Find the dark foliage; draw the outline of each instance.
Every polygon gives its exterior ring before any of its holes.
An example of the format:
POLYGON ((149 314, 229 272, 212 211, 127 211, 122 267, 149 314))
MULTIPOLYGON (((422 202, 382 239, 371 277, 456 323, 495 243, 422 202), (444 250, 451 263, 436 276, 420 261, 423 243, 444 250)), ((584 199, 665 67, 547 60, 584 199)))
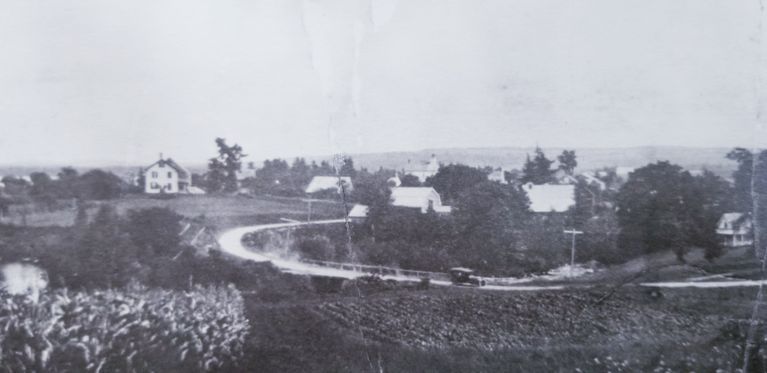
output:
POLYGON ((433 187, 440 195, 444 203, 448 204, 456 200, 461 193, 477 184, 487 180, 487 176, 485 172, 477 168, 461 164, 452 164, 440 167, 436 175, 427 179, 424 185, 433 187))

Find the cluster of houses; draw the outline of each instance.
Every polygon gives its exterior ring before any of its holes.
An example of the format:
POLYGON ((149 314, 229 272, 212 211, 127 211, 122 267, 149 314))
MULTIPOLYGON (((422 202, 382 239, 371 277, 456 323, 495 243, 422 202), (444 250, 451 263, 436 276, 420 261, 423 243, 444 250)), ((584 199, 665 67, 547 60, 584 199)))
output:
MULTIPOLYGON (((555 175, 556 183, 537 185, 530 183, 519 186, 527 195, 531 203, 529 208, 536 213, 564 213, 575 205, 575 185, 579 180, 583 180, 600 192, 610 188, 605 181, 605 171, 583 172, 576 176, 568 175, 560 172, 555 175)), ((204 194, 203 190, 192 185, 190 172, 172 159, 160 157, 161 158, 144 170, 144 192, 148 194, 204 194)), ((431 209, 440 214, 449 214, 452 207, 444 205, 438 192, 433 187, 402 187, 398 175, 388 180, 391 188, 391 202, 393 206, 413 208, 425 213, 431 209)), ((733 212, 724 214, 719 221, 716 232, 724 246, 729 247, 749 246, 753 244, 753 225, 750 216, 746 214, 733 212)), ((306 188, 304 193, 313 194, 329 190, 339 192, 351 192, 353 188, 352 179, 347 176, 315 176, 306 188)), ((428 162, 409 162, 401 173, 416 176, 421 183, 438 173, 440 165, 434 154, 428 162)), ((355 205, 350 209, 349 217, 353 219, 364 219, 367 215, 368 207, 363 205, 355 205)), ((488 174, 488 180, 507 184, 506 173, 501 167, 488 174)), ((238 180, 255 177, 256 169, 251 162, 244 170, 238 173, 238 180)), ((626 179, 634 169, 630 167, 617 167, 615 173, 619 178, 626 179)))

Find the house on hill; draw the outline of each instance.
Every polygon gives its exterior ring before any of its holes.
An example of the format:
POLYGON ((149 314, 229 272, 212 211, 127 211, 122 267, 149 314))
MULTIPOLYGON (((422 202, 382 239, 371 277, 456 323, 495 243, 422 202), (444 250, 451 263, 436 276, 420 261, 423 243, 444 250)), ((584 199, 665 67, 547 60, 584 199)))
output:
POLYGON ((340 194, 343 188, 346 192, 353 190, 353 185, 350 177, 346 176, 314 176, 306 188, 304 193, 310 194, 317 193, 329 190, 334 190, 340 194))
POLYGON ((753 245, 753 226, 752 219, 747 214, 732 212, 723 214, 717 225, 716 233, 725 247, 737 247, 753 245))
POLYGON ((144 192, 148 194, 156 194, 165 193, 169 194, 190 193, 191 179, 191 173, 176 162, 170 158, 163 159, 161 155, 159 160, 146 168, 144 171, 144 192))
POLYGON ((568 211, 571 207, 575 206, 575 185, 563 185, 547 184, 537 185, 528 183, 522 186, 522 190, 525 191, 530 201, 530 210, 537 213, 544 213, 555 212, 560 213, 568 211))
POLYGON ((422 213, 426 213, 430 207, 437 213, 451 213, 451 206, 443 206, 440 195, 431 187, 398 187, 392 189, 391 197, 392 205, 394 206, 416 208, 420 209, 422 213))
POLYGON ((432 154, 431 158, 429 162, 420 162, 412 163, 408 159, 408 164, 404 170, 404 174, 409 174, 417 177, 421 183, 425 183, 426 179, 435 175, 436 175, 439 170, 439 164, 435 154, 432 154))

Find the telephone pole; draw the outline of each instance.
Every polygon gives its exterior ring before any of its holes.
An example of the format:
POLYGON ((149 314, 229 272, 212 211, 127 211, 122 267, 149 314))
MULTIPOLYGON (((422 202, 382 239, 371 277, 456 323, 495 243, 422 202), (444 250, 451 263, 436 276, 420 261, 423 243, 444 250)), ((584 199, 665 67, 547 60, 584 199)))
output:
POLYGON ((576 235, 582 234, 585 232, 576 230, 574 228, 569 230, 564 230, 565 235, 566 234, 570 234, 572 235, 571 244, 571 254, 570 271, 571 276, 574 265, 575 260, 576 240, 576 235))

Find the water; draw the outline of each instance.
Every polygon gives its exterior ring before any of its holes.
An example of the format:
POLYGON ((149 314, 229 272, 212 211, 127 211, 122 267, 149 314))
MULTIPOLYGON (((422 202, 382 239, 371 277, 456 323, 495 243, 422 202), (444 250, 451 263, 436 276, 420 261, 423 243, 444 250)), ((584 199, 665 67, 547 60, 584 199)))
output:
POLYGON ((13 295, 21 295, 28 294, 35 302, 39 297, 40 291, 46 288, 48 284, 48 279, 47 272, 41 268, 32 264, 22 263, 11 263, 0 266, 0 290, 13 295))

